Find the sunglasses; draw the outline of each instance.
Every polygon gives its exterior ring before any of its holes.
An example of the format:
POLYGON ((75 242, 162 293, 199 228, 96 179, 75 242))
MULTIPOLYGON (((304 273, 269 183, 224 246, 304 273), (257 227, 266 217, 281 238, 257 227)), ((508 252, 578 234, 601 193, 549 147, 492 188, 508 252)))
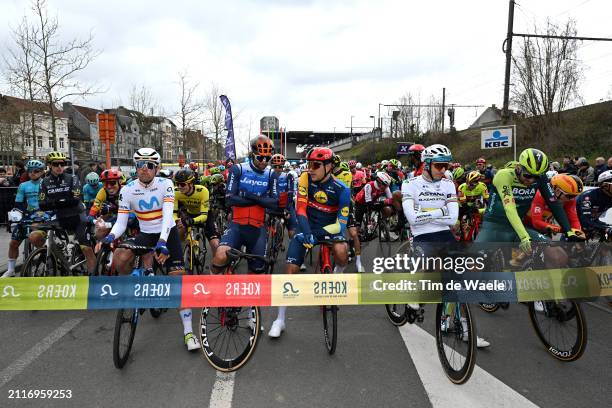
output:
POLYGON ((115 186, 119 185, 118 181, 107 181, 103 183, 105 184, 103 185, 108 186, 115 186))
POLYGON ((437 170, 444 170, 448 169, 449 165, 449 163, 432 163, 432 167, 437 170))
POLYGON ((314 161, 309 161, 308 164, 308 169, 311 169, 316 170, 322 167, 324 165, 320 162, 314 161))
POLYGON ((186 186, 190 184, 183 182, 177 182, 176 185, 181 188, 186 186))
POLYGON ((148 170, 152 170, 156 168, 157 166, 157 164, 153 162, 147 161, 139 161, 137 162, 136 163, 136 167, 137 169, 141 169, 146 167, 148 170))
POLYGON ((65 162, 53 162, 49 164, 51 165, 49 166, 54 167, 62 167, 66 165, 65 162))
POLYGON ((268 156, 256 155, 255 158, 258 162, 268 162, 271 158, 271 156, 268 156))
POLYGON ((535 180, 538 176, 523 172, 522 175, 525 178, 531 180, 535 180))

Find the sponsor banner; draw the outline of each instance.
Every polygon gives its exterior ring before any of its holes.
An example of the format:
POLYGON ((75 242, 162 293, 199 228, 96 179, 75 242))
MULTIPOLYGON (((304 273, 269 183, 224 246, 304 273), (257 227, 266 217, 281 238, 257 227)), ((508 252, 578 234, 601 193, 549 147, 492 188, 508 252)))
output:
POLYGON ((359 303, 359 279, 362 275, 354 274, 310 274, 306 275, 272 275, 272 305, 279 306, 340 305, 355 305, 359 303))
POLYGON ((409 154, 409 149, 412 144, 413 143, 398 142, 397 145, 397 156, 400 156, 409 154))
POLYGON ((442 298, 442 283, 440 273, 385 273, 381 274, 360 274, 359 304, 391 304, 414 303, 439 303, 442 298))
POLYGON ((523 272, 516 272, 515 276, 518 294, 518 302, 540 300, 568 299, 585 298, 593 298, 612 294, 612 290, 605 285, 605 277, 610 275, 611 266, 604 266, 602 267, 561 269, 538 270, 523 272))
POLYGON ((87 301, 89 280, 89 277, 42 277, 40 278, 20 278, 0 279, 0 310, 52 310, 75 309, 88 309, 87 301))
POLYGON ((193 307, 214 306, 271 306, 271 275, 251 275, 183 275, 181 308, 193 307))
POLYGON ((181 276, 166 276, 136 277, 132 276, 110 277, 99 276, 90 278, 88 309, 149 308, 178 308, 181 303, 181 276))
POLYGON ((490 149, 505 148, 512 147, 513 140, 513 136, 514 127, 501 127, 499 128, 483 128, 481 131, 481 149, 490 149))
POLYGON ((517 291, 516 287, 515 274, 511 272, 470 272, 465 274, 447 273, 442 274, 442 282, 444 286, 444 291, 441 295, 444 302, 479 303, 517 302, 517 291))

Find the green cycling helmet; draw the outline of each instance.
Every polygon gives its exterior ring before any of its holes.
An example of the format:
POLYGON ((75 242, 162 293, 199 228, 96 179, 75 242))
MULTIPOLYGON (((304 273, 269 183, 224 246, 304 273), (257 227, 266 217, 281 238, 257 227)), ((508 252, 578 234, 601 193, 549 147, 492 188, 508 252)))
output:
POLYGON ((465 170, 461 167, 459 167, 455 169, 452 174, 453 175, 453 179, 456 180, 460 179, 464 176, 465 172, 465 170))
POLYGON ((504 168, 514 168, 520 163, 517 161, 508 161, 504 166, 504 168))
POLYGON ((209 183, 212 185, 220 184, 224 182, 224 178, 223 175, 219 174, 215 174, 211 176, 210 175, 209 183))
POLYGON ((401 162, 399 160, 395 159, 391 159, 388 164, 389 164, 398 169, 401 169, 401 162))
POLYGON ((549 162, 547 156, 541 151, 537 149, 533 148, 529 148, 522 151, 519 157, 519 163, 525 171, 533 175, 539 175, 543 174, 547 171, 549 166, 549 162))
POLYGON ((46 161, 49 163, 57 161, 67 161, 67 157, 62 152, 56 151, 54 151, 49 153, 46 157, 46 161))
POLYGON ((220 173, 220 169, 217 167, 213 167, 209 169, 210 175, 220 174, 218 173, 220 173))
POLYGON ((339 166, 339 168, 343 171, 350 171, 350 168, 347 162, 341 162, 339 166))

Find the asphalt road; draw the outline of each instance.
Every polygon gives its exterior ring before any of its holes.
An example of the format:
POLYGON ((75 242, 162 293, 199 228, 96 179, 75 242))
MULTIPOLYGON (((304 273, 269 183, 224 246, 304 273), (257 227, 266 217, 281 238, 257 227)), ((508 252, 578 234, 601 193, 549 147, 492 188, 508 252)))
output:
MULTIPOLYGON (((562 408, 567 407, 609 407, 612 400, 612 387, 609 376, 612 365, 612 309, 603 303, 583 305, 588 324, 588 343, 586 353, 577 362, 563 363, 552 358, 541 345, 529 323, 526 306, 514 303, 509 309, 487 314, 472 306, 479 333, 491 342, 491 347, 477 353, 477 366, 469 382, 461 386, 451 384, 444 375, 435 350, 433 306, 427 306, 424 323, 395 328, 388 321, 383 306, 343 306, 339 312, 339 338, 336 354, 329 357, 323 343, 321 318, 318 307, 289 308, 287 330, 278 341, 262 336, 252 359, 235 374, 220 374, 210 367, 200 352, 188 353, 183 346, 182 330, 177 311, 171 310, 155 321, 147 312, 139 324, 129 362, 123 370, 116 370, 112 360, 112 345, 115 311, 25 311, 0 313, 0 407, 303 407, 457 407, 536 406, 562 408), (31 390, 70 390, 72 398, 52 399, 15 398, 31 390)), ((371 266, 373 257, 393 254, 394 248, 371 242, 364 250, 365 265, 371 266)), ((265 334, 276 314, 275 308, 263 308, 265 334)), ((199 310, 194 309, 194 329, 199 318, 199 310)), ((355 272, 353 263, 346 272, 355 272)))

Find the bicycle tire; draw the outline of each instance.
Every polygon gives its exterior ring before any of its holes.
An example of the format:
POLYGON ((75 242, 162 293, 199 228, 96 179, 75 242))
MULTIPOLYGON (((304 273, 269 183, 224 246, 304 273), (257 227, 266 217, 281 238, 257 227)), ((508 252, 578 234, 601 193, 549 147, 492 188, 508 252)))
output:
POLYGON ((586 320, 579 303, 572 301, 562 301, 563 310, 555 309, 561 306, 559 302, 549 301, 544 302, 545 308, 544 312, 536 312, 534 302, 529 302, 528 307, 530 320, 535 331, 539 339, 551 355, 560 361, 569 362, 578 360, 583 354, 586 348, 588 336, 586 320), (562 346, 555 344, 545 335, 551 331, 545 327, 544 320, 539 317, 546 317, 550 322, 550 324, 559 323, 563 324, 571 320, 576 320, 575 334, 573 328, 568 335, 559 336, 565 339, 572 337, 573 344, 562 346))
POLYGON ((327 306, 322 306, 323 327, 325 344, 329 354, 332 355, 335 353, 337 342, 337 315, 338 307, 335 305, 329 305, 327 306))
POLYGON ((208 307, 202 308, 200 320, 200 337, 202 352, 207 360, 216 370, 224 372, 230 372, 238 370, 248 362, 253 353, 256 348, 260 334, 261 318, 259 307, 253 306, 240 308, 208 307), (232 344, 238 352, 235 356, 227 356, 228 348, 226 350, 226 356, 223 355, 224 343, 217 347, 220 337, 226 338, 231 336, 234 340, 232 344), (245 333, 249 336, 242 349, 237 348, 235 340, 238 335, 240 329, 246 329, 245 333), (240 319, 235 316, 242 311, 247 311, 247 327, 240 326, 240 319), (220 331, 215 339, 211 335, 218 330, 220 331), (216 318, 216 315, 221 316, 223 313, 223 318, 216 318), (230 313, 235 315, 227 317, 230 313), (218 323, 217 327, 214 326, 218 323))
MULTIPOLYGON (((158 262, 154 262, 153 267, 154 275, 157 276, 161 276, 166 275, 166 270, 158 262)), ((156 319, 160 317, 162 313, 168 310, 167 308, 150 308, 149 310, 152 317, 156 319)))
POLYGON ((488 313, 493 313, 497 311, 499 309, 500 305, 499 303, 479 303, 479 305, 480 309, 488 313))
POLYGON ((183 251, 183 259, 184 263, 185 271, 188 274, 193 274, 192 255, 192 249, 190 245, 186 244, 183 251))
POLYGON ((108 276, 112 275, 112 266, 109 265, 109 262, 112 252, 111 248, 102 248, 96 256, 96 264, 94 272, 94 276, 108 276))
POLYGON ((463 384, 469 380, 474 369, 476 356, 476 331, 474 321, 472 318, 469 305, 464 303, 453 303, 455 307, 459 306, 460 314, 459 319, 454 311, 446 330, 442 330, 443 323, 446 319, 446 303, 438 303, 436 309, 436 316, 435 320, 436 332, 436 342, 439 358, 445 373, 451 382, 458 384, 463 384), (464 356, 459 351, 456 354, 464 359, 457 368, 453 363, 455 362, 455 350, 460 345, 465 345, 464 350, 464 356), (451 356, 452 361, 450 361, 446 348, 452 349, 451 356), (444 339, 449 339, 453 346, 445 345, 444 339), (465 319, 466 328, 463 325, 462 319, 465 319), (463 340, 465 333, 467 341, 463 340))
POLYGON ((46 260, 47 256, 47 251, 46 247, 42 247, 34 250, 30 255, 23 266, 21 270, 21 277, 38 277, 49 276, 47 270, 46 260), (43 273, 38 273, 39 268, 43 268, 39 271, 43 273))
POLYGON ((390 321, 393 325, 398 327, 402 326, 406 324, 408 320, 407 316, 407 312, 408 304, 385 304, 386 313, 390 321))
POLYGON ((116 368, 121 369, 127 362, 132 347, 138 320, 138 309, 118 309, 116 317, 113 344, 113 361, 116 368), (126 339, 126 342, 122 342, 122 339, 126 339))

